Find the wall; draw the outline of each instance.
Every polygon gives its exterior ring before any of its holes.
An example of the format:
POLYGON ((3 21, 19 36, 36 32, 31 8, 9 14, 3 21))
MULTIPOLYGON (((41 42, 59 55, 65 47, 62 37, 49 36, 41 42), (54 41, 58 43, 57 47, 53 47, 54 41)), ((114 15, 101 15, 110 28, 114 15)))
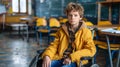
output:
MULTIPOLYGON (((95 24, 97 24, 97 6, 98 6, 96 2, 101 1, 106 1, 104 0, 46 0, 42 3, 40 3, 40 0, 34 0, 33 7, 35 16, 42 17, 44 16, 48 18, 51 16, 55 17, 64 16, 65 16, 63 12, 64 9, 67 4, 72 1, 73 2, 77 2, 81 3, 84 7, 85 11, 84 14, 85 12, 84 17, 86 18, 90 21, 94 23, 95 24)), ((113 8, 112 13, 112 19, 113 17, 112 22, 114 24, 118 24, 119 22, 118 23, 119 14, 118 16, 119 10, 119 8, 120 4, 113 4, 112 7, 113 8)), ((108 8, 107 7, 103 7, 102 10, 102 20, 108 20, 108 8)))
POLYGON ((76 0, 44 0, 44 2, 42 3, 40 3, 40 0, 35 0, 34 4, 35 3, 34 5, 37 6, 33 8, 35 8, 35 15, 39 17, 43 17, 44 16, 48 18, 51 16, 56 17, 60 16, 64 16, 63 11, 63 10, 67 3, 68 5, 68 2, 76 2, 76 0))

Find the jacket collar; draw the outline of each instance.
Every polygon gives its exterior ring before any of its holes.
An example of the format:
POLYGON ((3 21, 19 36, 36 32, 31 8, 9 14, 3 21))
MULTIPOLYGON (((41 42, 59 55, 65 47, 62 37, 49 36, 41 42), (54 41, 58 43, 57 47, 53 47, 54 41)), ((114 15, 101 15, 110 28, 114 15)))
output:
MULTIPOLYGON (((67 21, 63 26, 62 24, 62 28, 68 36, 69 36, 67 27, 68 23, 67 21)), ((85 28, 86 27, 88 26, 86 26, 84 21, 78 23, 81 23, 81 25, 79 29, 79 30, 85 28)))

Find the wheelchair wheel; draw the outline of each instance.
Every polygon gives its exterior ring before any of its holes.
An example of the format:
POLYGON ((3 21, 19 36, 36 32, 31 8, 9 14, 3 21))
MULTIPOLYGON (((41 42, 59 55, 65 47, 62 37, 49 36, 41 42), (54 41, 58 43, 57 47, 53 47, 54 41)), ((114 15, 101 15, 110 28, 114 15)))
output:
POLYGON ((37 58, 36 60, 37 56, 35 56, 32 60, 29 65, 29 67, 36 67, 37 65, 37 58))
POLYGON ((89 67, 99 67, 99 65, 97 64, 93 64, 93 65, 89 67))
POLYGON ((42 59, 40 57, 44 50, 37 50, 37 54, 32 60, 29 65, 29 67, 42 67, 42 59))
POLYGON ((41 58, 39 61, 38 59, 38 63, 37 61, 36 67, 42 67, 42 62, 43 62, 41 58))

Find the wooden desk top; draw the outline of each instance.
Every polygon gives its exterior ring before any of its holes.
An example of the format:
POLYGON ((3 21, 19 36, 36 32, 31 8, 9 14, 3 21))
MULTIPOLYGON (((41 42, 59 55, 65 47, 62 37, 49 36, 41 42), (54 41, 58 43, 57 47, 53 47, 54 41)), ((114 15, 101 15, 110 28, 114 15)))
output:
POLYGON ((110 35, 116 36, 120 36, 120 33, 110 32, 103 32, 102 30, 111 28, 116 29, 118 28, 116 27, 120 27, 120 25, 118 24, 113 25, 101 26, 93 25, 95 26, 89 26, 89 28, 94 29, 95 29, 95 28, 99 30, 101 34, 110 35))
POLYGON ((23 21, 30 21, 28 22, 33 21, 37 19, 34 17, 21 17, 20 20, 23 21))
POLYGON ((100 30, 110 28, 115 28, 120 27, 120 25, 119 24, 116 24, 112 25, 105 25, 97 26, 99 25, 87 26, 91 29, 95 29, 96 28, 100 30))
POLYGON ((120 36, 120 33, 116 33, 116 31, 118 31, 120 31, 116 29, 119 27, 120 27, 120 25, 110 25, 108 26, 99 26, 97 27, 98 29, 101 33, 102 34, 115 36, 120 36), (101 31, 105 29, 110 29, 110 28, 114 30, 115 29, 116 30, 114 33, 114 31, 109 32, 101 31))
POLYGON ((106 32, 100 31, 101 34, 108 35, 116 36, 120 36, 120 33, 116 33, 106 32))
POLYGON ((3 21, 2 19, 3 19, 1 15, 0 16, 0 23, 4 22, 3 21))
POLYGON ((105 5, 115 3, 120 3, 120 1, 112 1, 114 2, 108 1, 100 1, 102 2, 98 2, 96 3, 105 4, 103 5, 107 4, 105 5))

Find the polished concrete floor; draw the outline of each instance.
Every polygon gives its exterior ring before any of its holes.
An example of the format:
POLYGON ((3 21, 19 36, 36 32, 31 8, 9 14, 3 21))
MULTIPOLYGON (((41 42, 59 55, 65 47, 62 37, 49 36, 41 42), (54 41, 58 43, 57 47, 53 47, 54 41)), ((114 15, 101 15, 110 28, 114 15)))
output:
MULTIPOLYGON (((0 35, 0 67, 28 67, 29 64, 32 59, 36 54, 36 50, 43 49, 47 46, 48 46, 47 43, 47 39, 44 35, 42 42, 43 40, 43 44, 41 45, 39 45, 36 41, 35 37, 33 36, 32 35, 29 39, 29 42, 27 42, 25 36, 23 39, 22 37, 17 35, 18 34, 11 34, 7 32, 1 32, 0 35)), ((105 67, 105 59, 103 54, 104 50, 103 52, 102 50, 98 52, 97 55, 97 61, 96 59, 97 63, 101 66, 99 67, 105 67)), ((114 63, 116 63, 115 61, 114 63)))

